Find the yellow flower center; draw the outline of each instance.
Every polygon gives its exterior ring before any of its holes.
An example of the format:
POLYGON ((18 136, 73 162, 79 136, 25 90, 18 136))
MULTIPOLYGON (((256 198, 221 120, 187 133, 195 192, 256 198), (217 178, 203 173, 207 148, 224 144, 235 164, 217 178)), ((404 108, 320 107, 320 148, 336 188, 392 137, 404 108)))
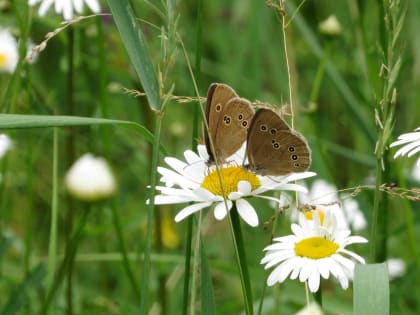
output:
POLYGON ((318 208, 317 208, 313 210, 304 211, 303 213, 306 219, 309 220, 313 220, 314 214, 317 212, 320 220, 320 225, 323 225, 324 218, 325 216, 325 212, 322 210, 318 208))
POLYGON ((295 254, 302 257, 306 257, 314 259, 318 259, 328 257, 335 253, 339 247, 339 245, 331 241, 321 237, 309 237, 311 238, 304 239, 300 241, 295 244, 295 254))
POLYGON ((224 191, 226 197, 232 192, 236 192, 238 189, 238 183, 241 181, 248 181, 251 185, 251 190, 257 189, 260 185, 260 181, 257 176, 253 173, 246 170, 240 167, 234 166, 230 166, 232 167, 221 168, 220 173, 222 180, 224 189, 222 190, 217 170, 211 171, 204 179, 201 185, 201 187, 213 193, 213 194, 222 196, 224 191))
POLYGON ((0 67, 4 66, 6 64, 7 60, 7 55, 3 53, 0 53, 0 67))

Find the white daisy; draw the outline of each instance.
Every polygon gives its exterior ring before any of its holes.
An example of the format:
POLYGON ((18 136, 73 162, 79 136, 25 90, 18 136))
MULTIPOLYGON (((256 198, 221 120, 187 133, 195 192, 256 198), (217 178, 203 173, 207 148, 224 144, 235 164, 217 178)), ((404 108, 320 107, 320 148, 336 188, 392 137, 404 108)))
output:
POLYGON ((38 12, 39 16, 44 16, 50 7, 50 6, 54 4, 54 9, 57 14, 62 14, 65 20, 71 20, 75 12, 80 15, 83 11, 83 6, 85 2, 92 12, 97 13, 100 11, 100 8, 98 0, 29 0, 28 4, 32 6, 40 2, 41 4, 38 12))
MULTIPOLYGON (((419 127, 417 128, 416 128, 414 132, 413 132, 402 134, 398 137, 398 140, 390 144, 390 147, 393 147, 403 145, 400 149, 398 149, 394 155, 394 159, 400 156, 408 155, 406 157, 410 157, 419 152, 420 152, 420 127, 419 127)), ((420 157, 417 161, 417 165, 420 165, 420 157)))
POLYGON ((155 204, 171 204, 195 202, 180 211, 175 217, 175 221, 179 222, 188 216, 205 208, 214 205, 214 217, 219 220, 224 219, 235 202, 239 214, 245 222, 252 226, 257 226, 259 222, 255 209, 245 198, 250 197, 258 197, 279 202, 278 198, 260 195, 271 190, 291 190, 303 192, 307 189, 300 185, 288 183, 295 180, 315 176, 313 172, 297 173, 279 177, 259 176, 241 167, 245 153, 244 146, 236 153, 226 160, 230 162, 220 166, 220 174, 223 181, 223 190, 220 184, 218 173, 215 167, 207 165, 208 155, 204 145, 198 145, 199 155, 190 150, 184 152, 186 163, 172 157, 166 157, 165 161, 171 169, 159 167, 158 171, 162 176, 161 181, 167 185, 155 187, 161 194, 155 196, 155 204), (223 197, 226 196, 226 205, 223 197))
POLYGON ((0 72, 6 72, 13 73, 17 65, 19 56, 18 53, 17 41, 8 30, 4 29, 0 29, 0 72))
POLYGON ((331 275, 338 279, 342 288, 344 289, 348 288, 349 282, 353 277, 354 268, 355 264, 354 260, 360 263, 365 263, 364 259, 360 256, 344 248, 348 245, 356 243, 367 243, 366 239, 359 236, 350 236, 350 230, 338 229, 335 215, 331 212, 327 212, 324 216, 320 216, 318 211, 314 211, 312 220, 308 220, 302 212, 299 218, 299 224, 293 223, 290 228, 294 234, 273 239, 274 243, 265 248, 266 254, 260 263, 265 264, 265 269, 276 266, 267 279, 267 284, 271 286, 278 282, 280 283, 286 280, 290 275, 290 279, 297 279, 301 282, 307 281, 311 292, 315 292, 319 289, 320 283, 320 278, 328 279, 331 275))
MULTIPOLYGON (((315 205, 316 208, 326 211, 330 211, 334 212, 339 228, 347 229, 351 227, 353 231, 358 231, 367 228, 367 221, 362 210, 360 208, 356 199, 347 196, 339 196, 337 192, 337 188, 333 185, 322 179, 316 179, 310 187, 308 194, 299 194, 299 200, 301 204, 306 204, 315 205), (342 197, 343 201, 341 205, 339 203, 340 197, 342 197)), ((295 217, 291 219, 297 220, 297 214, 295 213, 295 217)))

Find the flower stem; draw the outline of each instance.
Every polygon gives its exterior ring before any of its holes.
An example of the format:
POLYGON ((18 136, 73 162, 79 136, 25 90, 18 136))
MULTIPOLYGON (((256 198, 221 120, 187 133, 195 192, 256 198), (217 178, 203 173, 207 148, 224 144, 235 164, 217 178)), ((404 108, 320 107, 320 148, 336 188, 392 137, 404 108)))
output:
POLYGON ((190 314, 193 315, 195 314, 195 304, 196 296, 197 278, 199 262, 201 242, 200 235, 201 231, 202 213, 200 212, 198 216, 199 216, 197 229, 196 230, 196 235, 194 248, 193 269, 191 283, 192 283, 191 288, 190 309, 190 314))
POLYGON ((183 315, 186 315, 188 310, 188 302, 189 290, 190 276, 191 256, 192 236, 193 218, 191 215, 188 219, 187 227, 186 242, 185 254, 184 271, 183 297, 182 312, 183 315))
POLYGON ((253 315, 253 303, 252 292, 247 265, 247 262, 244 245, 240 222, 239 215, 237 211, 236 205, 234 204, 229 214, 233 240, 234 242, 237 261, 239 269, 240 276, 242 289, 244 297, 245 311, 247 315, 253 315))
POLYGON ((322 282, 321 280, 320 285, 318 291, 315 292, 314 295, 315 300, 320 307, 322 308, 322 282))
MULTIPOLYGON (((271 230, 269 244, 272 244, 272 241, 274 237, 276 231, 278 218, 280 213, 279 204, 276 204, 276 209, 275 213, 273 217, 272 224, 272 228, 271 230)), ((268 274, 265 278, 264 285, 262 291, 259 305, 257 313, 259 315, 262 313, 263 303, 264 302, 265 294, 267 286, 267 282, 268 274)), ((280 198, 280 194, 278 194, 277 197, 280 198)))

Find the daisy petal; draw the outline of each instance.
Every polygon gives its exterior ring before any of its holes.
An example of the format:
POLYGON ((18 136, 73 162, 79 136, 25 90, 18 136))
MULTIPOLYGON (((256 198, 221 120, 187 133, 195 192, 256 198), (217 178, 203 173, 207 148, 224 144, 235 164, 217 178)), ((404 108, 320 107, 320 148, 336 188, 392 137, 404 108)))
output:
POLYGON ((308 283, 309 288, 311 292, 317 292, 319 288, 320 284, 320 275, 316 264, 314 264, 313 267, 312 271, 309 276, 308 283))
POLYGON ((247 181, 239 181, 238 184, 238 192, 242 193, 243 195, 247 195, 251 193, 251 184, 247 181))
MULTIPOLYGON (((160 195, 156 195, 154 200, 154 204, 156 205, 175 204, 184 203, 189 201, 188 199, 180 197, 174 196, 160 195)), ((146 204, 149 204, 149 201, 147 201, 146 204)))
POLYGON ((87 5, 90 9, 92 12, 96 13, 100 12, 100 8, 99 4, 97 0, 85 0, 85 1, 87 5))
POLYGON ((254 208, 253 207, 250 203, 243 199, 240 199, 236 201, 236 203, 237 209, 239 214, 243 220, 251 226, 254 227, 258 226, 259 223, 257 213, 256 213, 254 208))
POLYGON ((212 204, 209 202, 204 202, 202 203, 198 203, 188 206, 180 211, 175 217, 175 222, 178 222, 184 219, 188 216, 202 209, 210 206, 212 204))
POLYGON ((233 204, 232 201, 228 200, 226 201, 227 205, 224 203, 226 202, 219 202, 215 207, 214 211, 214 215, 217 220, 223 220, 226 216, 228 212, 232 207, 233 204), (226 206, 227 206, 228 209, 226 209, 226 206))

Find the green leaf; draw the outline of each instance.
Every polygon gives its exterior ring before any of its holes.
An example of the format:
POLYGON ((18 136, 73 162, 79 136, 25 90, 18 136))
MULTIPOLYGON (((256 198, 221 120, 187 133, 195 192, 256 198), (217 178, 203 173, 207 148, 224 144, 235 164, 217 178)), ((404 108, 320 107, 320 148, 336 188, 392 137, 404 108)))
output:
POLYGON ((386 263, 379 264, 370 264, 364 265, 358 264, 355 269, 354 284, 354 315, 367 315, 378 314, 385 315, 389 314, 390 303, 389 298, 389 284, 388 273, 386 263))
POLYGON ((23 307, 29 302, 28 293, 29 289, 34 289, 40 286, 42 281, 46 274, 46 267, 44 264, 40 264, 32 270, 26 277, 11 293, 8 301, 1 313, 1 315, 11 315, 15 314, 23 307))
POLYGON ((124 45, 131 61, 138 75, 145 92, 151 108, 154 110, 159 110, 161 106, 161 102, 159 92, 158 80, 152 63, 144 36, 139 26, 136 18, 128 0, 107 0, 112 13, 114 20, 119 31, 124 45))
MULTIPOLYGON (((21 129, 34 128, 57 127, 83 126, 96 125, 116 125, 131 129, 138 133, 142 138, 151 143, 153 143, 154 136, 151 132, 141 125, 135 122, 119 120, 98 118, 71 116, 66 116, 30 115, 8 114, 0 114, 0 129, 21 129)), ((166 155, 166 150, 161 146, 160 151, 166 155)))

